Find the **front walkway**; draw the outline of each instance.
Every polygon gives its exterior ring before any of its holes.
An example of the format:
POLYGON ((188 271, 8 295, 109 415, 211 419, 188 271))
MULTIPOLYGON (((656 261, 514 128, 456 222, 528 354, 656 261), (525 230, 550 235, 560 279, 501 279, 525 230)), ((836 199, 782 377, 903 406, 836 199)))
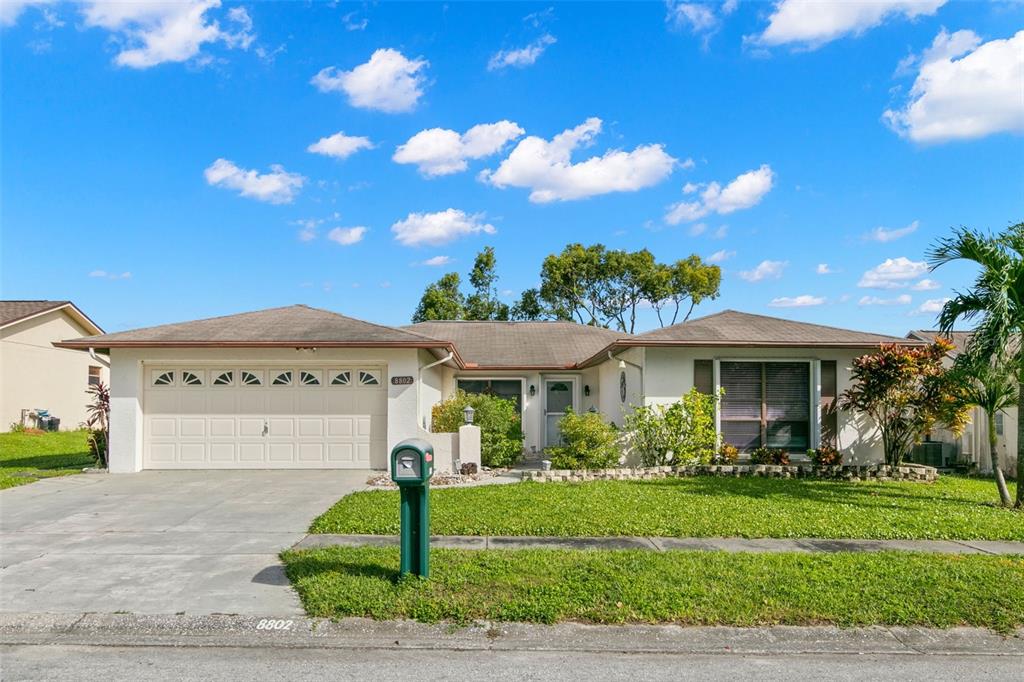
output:
MULTIPOLYGON (((899 551, 910 551, 945 554, 1024 555, 1024 542, 975 540, 968 541, 942 540, 885 540, 797 538, 787 539, 627 537, 592 537, 586 538, 518 536, 431 536, 431 546, 437 548, 473 549, 550 549, 615 550, 627 549, 657 551, 692 550, 738 552, 792 552, 815 553, 899 551)), ((296 550, 329 546, 398 545, 399 536, 314 534, 307 536, 295 545, 296 550)))
POLYGON ((298 471, 146 471, 135 474, 89 474, 48 479, 0 492, 0 612, 67 614, 124 612, 138 614, 232 614, 299 615, 303 613, 277 555, 304 537, 312 520, 344 495, 365 487, 369 471, 306 470, 298 471))

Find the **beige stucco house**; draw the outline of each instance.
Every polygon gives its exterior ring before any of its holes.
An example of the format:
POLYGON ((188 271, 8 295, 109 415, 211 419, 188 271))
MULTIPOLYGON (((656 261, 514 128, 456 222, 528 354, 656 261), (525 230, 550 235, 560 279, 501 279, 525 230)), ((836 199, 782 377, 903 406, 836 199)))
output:
POLYGON ((87 420, 86 406, 89 401, 86 391, 91 384, 108 381, 109 360, 103 355, 55 347, 53 342, 100 334, 104 331, 69 301, 25 300, 0 301, 0 429, 6 430, 13 424, 22 423, 24 415, 26 427, 36 424, 27 414, 39 409, 48 410, 50 414, 59 418, 61 429, 74 429, 87 420))
MULTIPOLYGON (((976 407, 971 410, 971 418, 963 433, 958 436, 944 429, 936 429, 930 436, 928 440, 943 444, 943 457, 950 462, 972 463, 981 473, 992 473, 988 423, 984 410, 976 407)), ((1014 407, 996 414, 995 427, 997 440, 996 449, 1000 467, 1005 474, 1013 477, 1016 471, 1017 453, 1017 421, 1018 409, 1014 407)), ((911 330, 906 338, 924 342, 933 342, 939 335, 953 343, 954 349, 950 354, 950 364, 967 346, 972 336, 971 332, 959 331, 943 334, 935 330, 911 330)))
POLYGON ((745 450, 764 444, 801 453, 822 443, 836 443, 851 464, 881 461, 882 451, 875 426, 835 407, 836 398, 848 385, 852 359, 885 343, 916 341, 728 311, 636 336, 567 322, 429 322, 398 328, 373 324, 320 309, 300 305, 64 341, 60 348, 109 352, 111 360, 111 471, 177 468, 387 468, 388 450, 405 437, 430 437, 431 407, 457 390, 491 392, 515 400, 521 411, 527 456, 559 442, 558 421, 567 409, 598 412, 616 424, 636 405, 672 402, 694 387, 704 391, 726 390, 716 421, 721 437, 745 450))
POLYGON ((431 438, 431 407, 457 390, 491 392, 515 400, 521 410, 526 454, 538 454, 559 440, 558 421, 567 409, 598 412, 616 424, 636 405, 672 402, 693 387, 706 391, 726 389, 717 425, 723 439, 747 450, 763 443, 800 453, 824 442, 836 443, 851 462, 879 461, 882 455, 875 428, 853 415, 835 410, 835 398, 848 384, 848 368, 855 356, 896 338, 728 311, 637 336, 565 322, 429 322, 398 328, 377 325, 306 306, 293 306, 66 341, 62 348, 110 352, 112 367, 111 468, 115 471, 168 468, 386 468, 389 448, 411 436, 431 438))

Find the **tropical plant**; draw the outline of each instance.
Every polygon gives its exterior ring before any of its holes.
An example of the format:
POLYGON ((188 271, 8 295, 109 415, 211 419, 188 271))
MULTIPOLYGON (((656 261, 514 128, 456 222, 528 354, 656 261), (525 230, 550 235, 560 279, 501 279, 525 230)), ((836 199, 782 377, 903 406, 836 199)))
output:
POLYGON ((968 355, 961 355, 954 366, 962 386, 964 398, 969 404, 979 407, 986 413, 987 432, 991 463, 1001 503, 1006 507, 1013 504, 999 461, 997 448, 998 438, 996 423, 997 414, 1017 405, 1018 395, 1017 380, 1008 364, 998 360, 991 364, 978 364, 968 355))
POLYGON ((643 466, 661 466, 670 464, 709 463, 716 452, 718 441, 714 420, 717 397, 692 389, 679 400, 669 405, 638 406, 625 418, 624 427, 630 447, 639 457, 643 466))
POLYGON ((519 412, 514 401, 485 394, 472 394, 459 390, 446 400, 433 406, 431 428, 432 432, 447 433, 457 432, 464 423, 464 409, 468 406, 474 408, 474 424, 481 429, 481 464, 490 467, 507 467, 513 465, 522 454, 523 442, 519 412))
POLYGON ((842 454, 836 448, 829 446, 822 446, 818 448, 809 450, 808 454, 814 466, 837 466, 842 464, 842 454))
POLYGON ((976 265, 979 270, 971 289, 958 293, 944 305, 938 319, 941 332, 950 333, 958 321, 977 322, 965 352, 977 363, 991 364, 1000 362, 1016 375, 1018 385, 1017 398, 1018 413, 1017 426, 1017 486, 1015 506, 1024 509, 1024 389, 1024 363, 1022 359, 1020 339, 1024 338, 1024 223, 1017 223, 1001 234, 995 235, 961 227, 949 237, 939 240, 928 252, 928 259, 933 269, 952 262, 963 261, 976 265))
POLYGON ((576 470, 609 468, 618 464, 621 456, 618 431, 599 414, 594 412, 575 413, 570 407, 564 416, 559 420, 559 424, 563 445, 549 448, 548 452, 553 468, 576 470))
POLYGON ((714 462, 720 464, 735 464, 739 458, 739 451, 737 447, 728 443, 722 443, 715 455, 713 459, 714 462))
POLYGON ((764 446, 759 446, 751 451, 750 458, 751 463, 755 464, 778 465, 787 465, 790 463, 789 454, 785 449, 777 448, 772 448, 764 446))
POLYGON ((86 392, 91 398, 91 402, 86 405, 87 415, 86 425, 89 430, 88 440, 91 452, 100 467, 107 467, 109 459, 109 432, 110 398, 109 388, 101 381, 96 384, 89 386, 86 392))
POLYGON ((969 407, 963 397, 955 374, 942 363, 954 346, 947 340, 939 338, 927 346, 908 346, 900 344, 883 344, 878 351, 854 359, 851 375, 852 386, 841 395, 840 407, 868 415, 880 430, 886 464, 898 466, 910 451, 928 433, 940 423, 956 435, 962 432, 968 422, 969 407))

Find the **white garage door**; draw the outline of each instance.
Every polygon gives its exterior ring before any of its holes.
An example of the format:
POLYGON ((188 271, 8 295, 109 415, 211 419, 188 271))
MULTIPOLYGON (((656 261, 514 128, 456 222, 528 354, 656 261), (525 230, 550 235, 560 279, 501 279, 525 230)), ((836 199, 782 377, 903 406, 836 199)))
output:
POLYGON ((386 468, 387 395, 383 370, 379 367, 263 367, 246 365, 209 367, 146 367, 144 402, 144 469, 386 468))

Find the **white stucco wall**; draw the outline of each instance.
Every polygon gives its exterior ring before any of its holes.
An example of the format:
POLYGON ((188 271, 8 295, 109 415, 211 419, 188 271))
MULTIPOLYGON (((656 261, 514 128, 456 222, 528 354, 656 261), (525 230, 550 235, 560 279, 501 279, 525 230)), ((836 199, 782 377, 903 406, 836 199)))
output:
POLYGON ((87 419, 86 407, 90 400, 86 393, 90 366, 101 367, 101 381, 109 383, 108 359, 101 355, 95 360, 85 351, 69 350, 52 347, 53 342, 85 336, 93 333, 83 328, 62 310, 55 310, 10 326, 0 330, 0 429, 7 430, 12 423, 20 422, 22 409, 48 409, 51 415, 61 418, 61 430, 75 429, 87 419))
POLYGON ((111 353, 111 407, 110 470, 115 473, 139 471, 142 467, 143 423, 143 377, 146 366, 177 363, 226 364, 251 363, 255 365, 287 364, 292 365, 307 363, 321 365, 335 362, 342 365, 374 365, 384 367, 388 409, 387 430, 387 452, 400 441, 420 434, 420 410, 418 397, 420 356, 416 349, 318 349, 313 355, 289 348, 248 349, 244 348, 206 349, 154 349, 113 349, 111 353), (416 380, 410 385, 391 385, 390 378, 395 376, 412 376, 416 380))
MULTIPOLYGON (((693 360, 698 359, 794 359, 835 361, 837 369, 837 393, 840 394, 850 386, 849 370, 855 357, 861 355, 864 351, 840 349, 781 348, 775 349, 738 348, 647 348, 645 368, 645 404, 664 404, 673 402, 693 387, 693 360)), ((884 455, 878 431, 873 422, 852 412, 839 411, 837 417, 838 445, 844 456, 844 464, 863 464, 884 461, 884 455)))

